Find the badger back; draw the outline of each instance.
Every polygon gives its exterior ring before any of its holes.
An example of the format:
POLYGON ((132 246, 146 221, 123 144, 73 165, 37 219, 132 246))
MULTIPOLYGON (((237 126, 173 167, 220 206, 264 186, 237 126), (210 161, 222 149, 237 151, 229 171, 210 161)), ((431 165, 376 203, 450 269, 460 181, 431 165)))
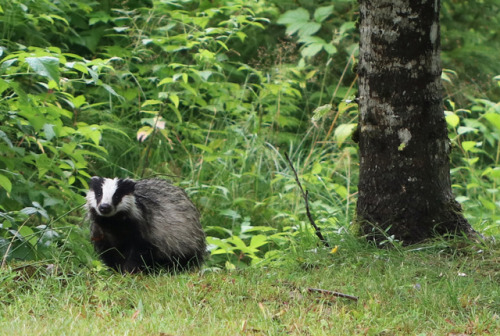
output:
POLYGON ((161 179, 144 179, 136 182, 134 195, 138 204, 143 210, 144 218, 148 225, 147 239, 165 255, 191 255, 194 253, 201 260, 205 251, 205 235, 200 223, 200 214, 183 189, 176 187, 161 179))

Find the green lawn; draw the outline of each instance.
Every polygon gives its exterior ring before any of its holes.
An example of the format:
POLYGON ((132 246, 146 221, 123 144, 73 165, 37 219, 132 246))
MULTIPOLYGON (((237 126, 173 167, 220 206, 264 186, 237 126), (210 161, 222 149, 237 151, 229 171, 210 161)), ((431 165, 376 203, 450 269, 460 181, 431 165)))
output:
POLYGON ((348 248, 341 245, 337 253, 306 251, 284 258, 282 265, 217 272, 209 270, 187 274, 150 276, 142 275, 118 275, 107 271, 83 270, 76 274, 57 272, 51 275, 42 267, 26 267, 15 270, 2 269, 0 275, 0 329, 2 335, 459 335, 500 335, 500 264, 498 247, 478 246, 454 247, 433 245, 416 250, 379 250, 367 247, 348 248), (358 301, 309 292, 307 288, 319 288, 359 296, 358 301))

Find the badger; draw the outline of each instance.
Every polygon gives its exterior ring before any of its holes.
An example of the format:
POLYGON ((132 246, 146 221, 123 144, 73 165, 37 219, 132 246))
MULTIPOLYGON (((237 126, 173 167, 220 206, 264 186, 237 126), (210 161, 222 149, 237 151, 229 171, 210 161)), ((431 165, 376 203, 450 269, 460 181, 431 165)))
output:
POLYGON ((163 269, 170 271, 181 271, 200 267, 203 261, 206 248, 205 235, 200 223, 200 214, 183 189, 172 185, 161 179, 149 179, 137 180, 116 178, 112 179, 94 176, 90 180, 86 206, 90 222, 91 240, 96 251, 106 265, 122 273, 148 272, 163 269))

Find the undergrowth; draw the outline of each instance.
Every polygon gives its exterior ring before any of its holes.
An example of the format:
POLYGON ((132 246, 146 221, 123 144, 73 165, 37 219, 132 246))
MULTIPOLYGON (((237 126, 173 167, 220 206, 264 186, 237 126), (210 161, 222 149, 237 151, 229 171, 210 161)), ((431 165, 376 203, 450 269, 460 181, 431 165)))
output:
MULTIPOLYGON (((444 1, 444 65, 460 71, 444 70, 446 118, 452 145, 452 176, 454 192, 472 226, 486 237, 482 242, 448 238, 409 248, 389 237, 377 248, 353 236, 351 229, 356 201, 359 157, 351 135, 357 124, 356 86, 357 12, 355 0, 334 3, 283 1, 155 1, 40 1, 14 0, 0 3, 1 42, 0 55, 0 328, 5 335, 39 334, 282 335, 428 335, 499 334, 499 249, 495 241, 500 235, 498 188, 500 176, 498 73, 490 73, 499 62, 494 52, 496 30, 478 21, 466 8, 444 1), (119 275, 107 270, 92 251, 82 206, 90 175, 142 178, 160 176, 184 188, 201 211, 210 251, 209 260, 200 272, 174 275, 119 275), (284 153, 288 154, 309 196, 310 210, 332 248, 322 248, 307 218, 304 203, 284 153), (357 302, 308 291, 310 287, 358 295, 357 302), (472 64, 480 73, 468 72, 471 53, 489 61, 472 64), (476 30, 463 28, 462 15, 476 30), (489 48, 479 48, 481 33, 489 48)), ((482 5, 494 9, 497 5, 489 0, 482 5)))
MULTIPOLYGON (((357 192, 358 158, 356 145, 350 136, 357 124, 356 81, 357 33, 355 27, 357 14, 355 2, 299 7, 294 2, 258 1, 129 1, 125 7, 114 2, 61 1, 58 7, 51 1, 40 1, 33 7, 25 0, 15 0, 1 6, 0 19, 3 25, 0 58, 0 253, 3 267, 17 260, 39 260, 60 266, 102 268, 91 248, 82 206, 89 176, 96 175, 141 178, 161 176, 186 189, 200 210, 211 253, 211 266, 230 269, 274 263, 298 241, 314 246, 317 240, 305 214, 305 206, 284 153, 288 153, 309 196, 311 211, 331 246, 341 245, 342 234, 350 232, 357 192)), ((442 76, 447 88, 445 107, 453 149, 452 155, 454 191, 474 229, 488 236, 499 236, 499 104, 494 98, 471 96, 460 79, 461 74, 447 69, 442 76)), ((496 83, 485 82, 483 86, 495 88, 496 83)), ((388 236, 387 244, 399 245, 388 236)))

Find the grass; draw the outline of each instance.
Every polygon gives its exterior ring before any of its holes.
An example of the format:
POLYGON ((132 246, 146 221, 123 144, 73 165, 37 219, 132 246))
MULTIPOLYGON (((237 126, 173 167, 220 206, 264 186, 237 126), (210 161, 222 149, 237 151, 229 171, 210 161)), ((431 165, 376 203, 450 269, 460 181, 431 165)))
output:
POLYGON ((346 243, 334 255, 323 251, 290 252, 280 265, 216 272, 209 270, 187 274, 150 276, 142 275, 123 276, 106 271, 83 269, 78 273, 60 273, 49 275, 44 269, 30 266, 12 270, 2 269, 0 273, 0 330, 7 335, 468 335, 500 335, 500 271, 498 246, 475 246, 441 243, 404 250, 377 250, 363 245, 346 243), (311 292, 307 288, 321 288, 358 296, 359 302, 311 292))

